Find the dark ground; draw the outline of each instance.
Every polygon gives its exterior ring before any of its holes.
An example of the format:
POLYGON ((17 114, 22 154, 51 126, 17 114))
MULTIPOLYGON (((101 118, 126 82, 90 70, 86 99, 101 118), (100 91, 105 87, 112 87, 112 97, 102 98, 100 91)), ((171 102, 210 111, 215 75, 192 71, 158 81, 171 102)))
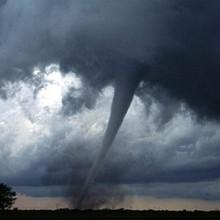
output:
POLYGON ((12 210, 8 211, 0 211, 0 220, 11 219, 17 219, 21 220, 24 219, 30 220, 34 219, 43 220, 51 220, 49 219, 58 220, 70 220, 68 219, 77 220, 100 220, 108 220, 121 219, 119 220, 127 219, 131 220, 136 219, 158 220, 167 219, 172 219, 178 220, 185 219, 183 220, 194 219, 198 219, 209 220, 216 219, 220 220, 220 211, 213 211, 209 212, 195 211, 190 212, 188 211, 154 211, 150 210, 146 211, 142 211, 120 210, 101 210, 97 211, 87 210, 83 211, 75 210, 67 210, 45 211, 29 211, 12 210))

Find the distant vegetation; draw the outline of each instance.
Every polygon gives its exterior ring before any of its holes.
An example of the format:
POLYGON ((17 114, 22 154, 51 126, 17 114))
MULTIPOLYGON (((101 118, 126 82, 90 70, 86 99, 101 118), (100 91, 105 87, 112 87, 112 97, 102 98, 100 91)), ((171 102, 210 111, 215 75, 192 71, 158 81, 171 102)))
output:
POLYGON ((11 187, 10 187, 3 183, 0 183, 0 210, 3 210, 10 209, 14 203, 16 199, 16 192, 12 191, 11 187))
POLYGON ((101 210, 97 211, 91 210, 86 210, 82 211, 78 210, 73 210, 63 209, 65 210, 47 211, 30 211, 10 210, 0 211, 0 219, 4 220, 6 219, 10 220, 11 219, 17 219, 21 220, 25 219, 30 220, 36 219, 37 220, 79 220, 116 220, 114 219, 121 220, 140 220, 144 219, 149 220, 187 220, 194 219, 211 220, 216 219, 214 220, 220 219, 220 211, 203 212, 203 211, 155 211, 151 210, 145 211, 140 211, 122 210, 124 209, 116 210, 101 210))

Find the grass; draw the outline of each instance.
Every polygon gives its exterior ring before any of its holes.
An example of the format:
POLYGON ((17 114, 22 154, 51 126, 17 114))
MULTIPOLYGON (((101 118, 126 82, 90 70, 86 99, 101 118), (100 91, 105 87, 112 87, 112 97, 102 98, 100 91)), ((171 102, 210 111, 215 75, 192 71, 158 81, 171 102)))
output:
POLYGON ((122 219, 129 220, 135 219, 159 220, 165 219, 172 220, 178 220, 185 219, 183 220, 194 219, 211 220, 216 219, 220 219, 220 211, 212 211, 208 212, 202 211, 156 211, 150 210, 146 211, 142 211, 122 210, 124 209, 116 210, 83 210, 85 211, 64 209, 62 210, 49 211, 47 210, 32 210, 28 211, 22 210, 16 210, 0 211, 0 219, 3 220, 17 219, 22 220, 22 219, 27 220, 37 219, 38 220, 70 220, 68 219, 75 220, 112 220, 117 219, 124 220, 122 219))

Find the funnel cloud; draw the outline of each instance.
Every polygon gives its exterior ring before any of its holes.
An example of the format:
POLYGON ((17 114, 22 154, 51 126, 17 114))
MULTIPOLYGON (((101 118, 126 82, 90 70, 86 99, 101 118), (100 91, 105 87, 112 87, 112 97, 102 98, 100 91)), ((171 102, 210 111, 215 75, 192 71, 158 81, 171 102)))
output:
MULTIPOLYGON (((111 108, 110 118, 108 124, 103 140, 101 149, 96 159, 82 188, 81 195, 80 193, 79 199, 76 205, 77 208, 81 208, 83 200, 90 186, 94 180, 101 165, 108 151, 112 144, 124 118, 127 112, 130 105, 136 89, 142 78, 143 74, 143 70, 139 70, 140 71, 138 76, 137 77, 137 73, 132 73, 128 75, 126 79, 120 79, 123 80, 119 85, 119 80, 115 86, 115 90, 111 108)), ((138 69, 135 69, 135 71, 138 71, 138 69)))

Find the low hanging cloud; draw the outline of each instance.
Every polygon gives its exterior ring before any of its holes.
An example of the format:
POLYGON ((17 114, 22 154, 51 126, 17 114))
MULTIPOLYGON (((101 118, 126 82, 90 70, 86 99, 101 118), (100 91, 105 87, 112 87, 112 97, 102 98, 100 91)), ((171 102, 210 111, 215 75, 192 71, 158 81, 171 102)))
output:
MULTIPOLYGON (((53 186, 60 186, 64 188, 68 185, 77 186, 85 177, 100 146, 100 139, 107 124, 107 119, 110 112, 110 106, 113 94, 113 87, 105 87, 98 96, 93 108, 88 108, 84 97, 86 85, 73 73, 63 75, 58 65, 51 65, 43 71, 35 69, 30 80, 4 84, 4 88, 7 99, 0 99, 2 107, 0 113, 1 122, 0 126, 1 132, 0 140, 1 146, 1 179, 18 186, 50 186, 52 192, 53 186), (70 114, 66 114, 65 99, 70 93, 73 99, 72 104, 78 99, 85 100, 78 110, 70 114)), ((179 103, 173 99, 169 99, 170 106, 174 106, 172 115, 168 120, 162 101, 149 94, 144 98, 144 102, 139 97, 135 96, 121 129, 106 160, 103 168, 97 178, 97 187, 104 189, 109 185, 113 188, 117 186, 114 192, 105 192, 109 194, 118 192, 139 194, 139 192, 158 197, 167 197, 171 196, 184 197, 206 198, 202 192, 192 190, 192 194, 182 193, 184 185, 191 184, 193 189, 215 183, 219 178, 219 159, 220 153, 219 146, 220 136, 218 123, 214 121, 204 122, 197 120, 193 112, 183 103, 179 103), (176 186, 177 190, 170 190, 170 186, 176 186), (139 191, 141 185, 146 187, 139 191), (132 190, 125 190, 129 186, 132 190), (156 189, 161 186, 161 191, 156 189)), ((211 194, 207 199, 219 199, 219 194, 211 193, 211 187, 206 188, 206 192, 211 194)), ((156 89, 152 87, 151 94, 155 93, 156 89)), ((53 190, 55 196, 57 190, 53 190)))

